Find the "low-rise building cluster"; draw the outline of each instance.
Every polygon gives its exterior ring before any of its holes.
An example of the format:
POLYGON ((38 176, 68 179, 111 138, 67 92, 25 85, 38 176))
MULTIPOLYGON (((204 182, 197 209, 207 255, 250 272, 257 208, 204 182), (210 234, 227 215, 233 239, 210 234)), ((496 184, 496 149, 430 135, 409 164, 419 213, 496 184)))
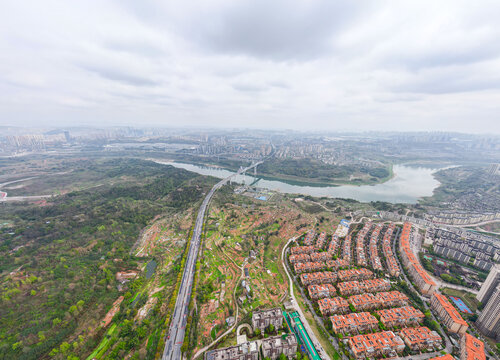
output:
POLYGON ((409 274, 411 275, 416 284, 419 289, 423 294, 430 295, 436 291, 437 287, 436 283, 432 279, 419 263, 414 254, 411 248, 410 243, 410 239, 412 226, 411 223, 406 222, 403 227, 402 232, 400 238, 400 247, 401 255, 403 263, 408 269, 409 274))
POLYGON ((291 253, 292 254, 310 254, 314 252, 315 252, 315 250, 314 246, 295 246, 290 249, 291 253))
POLYGON ((405 347, 404 341, 392 331, 386 331, 370 334, 353 336, 349 338, 349 345, 356 359, 358 359, 382 356, 395 356, 403 351, 405 347))
POLYGON ((378 320, 372 315, 368 312, 361 312, 359 313, 353 313, 345 315, 335 315, 330 317, 331 322, 333 331, 337 334, 341 333, 342 334, 350 333, 351 334, 374 329, 378 327, 378 320))
POLYGON ((382 266, 381 260, 378 254, 378 241, 383 225, 382 223, 376 225, 370 237, 369 247, 370 253, 370 261, 373 268, 373 269, 381 271, 383 269, 382 266))
POLYGON ((314 272, 321 271, 327 269, 335 270, 341 267, 344 267, 348 265, 343 259, 337 259, 335 260, 330 260, 314 262, 300 262, 294 263, 294 270, 296 274, 300 274, 310 272, 314 272))
POLYGON ((328 284, 319 284, 309 285, 308 288, 308 292, 311 299, 315 300, 335 296, 336 292, 336 290, 334 286, 330 284, 326 283, 328 284))
POLYGON ((342 253, 342 259, 348 263, 349 265, 351 262, 352 257, 351 248, 351 242, 352 240, 350 235, 347 235, 344 240, 343 244, 342 253))
POLYGON ((310 262, 311 260, 311 256, 308 254, 297 254, 295 255, 290 255, 289 258, 290 263, 295 264, 293 263, 304 262, 310 262))
POLYGON ((360 268, 362 269, 355 269, 339 270, 338 272, 338 276, 339 280, 343 281, 360 280, 370 279, 374 277, 374 276, 373 272, 365 268, 360 268))
POLYGON ((316 234, 314 230, 310 229, 306 234, 304 239, 304 243, 306 246, 310 246, 313 245, 316 234))
POLYGON ((378 310, 377 313, 380 317, 380 320, 384 326, 389 327, 399 327, 404 326, 415 325, 421 323, 426 316, 419 310, 411 306, 404 306, 404 307, 388 309, 378 310))
POLYGON ((440 336, 436 331, 432 331, 426 327, 418 327, 414 328, 405 328, 400 331, 400 335, 406 344, 412 351, 431 350, 436 350, 442 348, 442 340, 440 336))
POLYGON ((304 286, 308 286, 314 284, 319 284, 326 283, 333 284, 337 279, 337 274, 333 272, 327 271, 323 271, 325 272, 305 273, 300 275, 300 277, 301 281, 304 286))
POLYGON ((382 242, 382 249, 384 254, 388 272, 391 276, 396 277, 400 275, 400 270, 397 262, 392 250, 391 244, 391 240, 395 227, 395 226, 392 222, 388 227, 384 235, 382 242))
POLYGON ((327 252, 332 256, 336 254, 338 249, 339 241, 339 237, 335 235, 333 235, 331 240, 328 246, 327 252))
POLYGON ((480 340, 471 335, 466 333, 461 339, 460 350, 461 350, 460 355, 460 360, 486 360, 484 348, 484 343, 480 340))
POLYGON ((349 304, 345 298, 339 297, 333 298, 326 298, 318 300, 318 306, 320 311, 323 316, 327 316, 332 314, 345 313, 349 311, 349 304))
POLYGON ((363 228, 359 231, 356 237, 356 244, 355 248, 356 250, 356 255, 357 265, 362 266, 366 266, 367 264, 365 251, 364 242, 365 237, 371 228, 372 224, 371 222, 366 222, 368 223, 365 223, 363 228))
POLYGON ((390 282, 384 279, 373 279, 369 280, 357 281, 343 282, 336 285, 341 295, 351 295, 358 294, 366 292, 375 292, 388 291, 391 286, 390 282))
POLYGON ((408 304, 408 297, 402 293, 398 291, 390 291, 388 292, 382 292, 374 294, 370 293, 361 294, 357 295, 353 295, 348 298, 349 303, 358 311, 363 310, 367 310, 378 309, 387 307, 404 306, 408 304))
POLYGON ((315 249, 317 250, 321 250, 324 248, 326 241, 326 234, 325 232, 321 232, 316 241, 315 245, 315 249))
POLYGON ((311 261, 315 262, 320 261, 326 261, 333 258, 332 257, 331 254, 327 252, 315 252, 310 255, 311 259, 311 261))
POLYGON ((448 300, 445 296, 436 292, 433 295, 431 299, 431 309, 435 311, 443 324, 445 325, 450 332, 458 333, 463 334, 467 331, 468 327, 467 322, 463 319, 455 308, 448 300))

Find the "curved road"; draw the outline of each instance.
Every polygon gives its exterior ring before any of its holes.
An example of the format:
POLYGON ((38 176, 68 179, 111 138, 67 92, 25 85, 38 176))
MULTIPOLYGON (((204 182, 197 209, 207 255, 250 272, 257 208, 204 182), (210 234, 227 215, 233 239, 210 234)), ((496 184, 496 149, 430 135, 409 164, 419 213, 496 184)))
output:
POLYGON ((296 237, 294 237, 289 239, 287 243, 283 246, 281 257, 282 264, 285 271, 289 280, 290 290, 290 296, 293 302, 295 308, 299 314, 302 322, 304 325, 308 334, 321 357, 326 360, 331 360, 330 356, 326 352, 321 345, 315 334, 310 326, 297 301, 294 294, 293 284, 293 280, 291 276, 288 271, 287 267, 285 263, 285 253, 286 249, 290 243, 296 240, 296 237))
POLYGON ((190 301, 196 262, 200 246, 200 240, 205 214, 211 199, 216 191, 227 183, 231 178, 249 170, 262 163, 262 160, 246 168, 242 168, 237 172, 226 178, 218 182, 205 197, 198 212, 191 240, 189 251, 186 259, 185 266, 170 326, 167 336, 163 353, 162 360, 178 360, 182 358, 181 346, 182 346, 184 339, 188 313, 188 306, 190 301))

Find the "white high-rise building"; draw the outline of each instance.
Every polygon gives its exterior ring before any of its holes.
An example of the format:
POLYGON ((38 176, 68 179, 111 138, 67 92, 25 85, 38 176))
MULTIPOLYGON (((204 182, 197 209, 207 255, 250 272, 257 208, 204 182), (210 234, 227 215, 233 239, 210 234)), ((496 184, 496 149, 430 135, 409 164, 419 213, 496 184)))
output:
POLYGON ((478 301, 482 302, 483 304, 487 303, 490 298, 500 282, 500 264, 495 264, 491 269, 489 274, 487 278, 483 284, 477 296, 478 301))
POLYGON ((500 338, 500 285, 497 287, 488 301, 477 321, 478 328, 486 335, 493 338, 500 338))

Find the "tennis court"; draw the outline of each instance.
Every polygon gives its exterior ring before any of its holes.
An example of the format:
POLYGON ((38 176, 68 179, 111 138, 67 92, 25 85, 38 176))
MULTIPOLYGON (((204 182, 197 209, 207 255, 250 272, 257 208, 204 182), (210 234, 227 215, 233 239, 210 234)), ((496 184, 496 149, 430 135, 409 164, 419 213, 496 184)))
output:
POLYGON ((449 296, 450 298, 459 309, 461 311, 465 313, 472 314, 474 313, 465 305, 465 304, 462 299, 456 297, 450 296, 449 296))

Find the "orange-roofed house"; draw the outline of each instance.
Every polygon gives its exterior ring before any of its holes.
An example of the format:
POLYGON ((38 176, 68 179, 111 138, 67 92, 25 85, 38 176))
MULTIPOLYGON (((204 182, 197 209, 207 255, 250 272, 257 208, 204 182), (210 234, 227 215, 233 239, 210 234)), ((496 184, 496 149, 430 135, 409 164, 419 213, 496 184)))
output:
POLYGON ((438 315, 443 324, 447 327, 449 331, 454 333, 463 334, 467 331, 468 327, 467 322, 463 319, 455 308, 448 300, 444 295, 435 292, 431 298, 431 307, 438 315))
POLYGON ((332 324, 332 328, 336 334, 357 333, 361 331, 365 331, 374 329, 378 327, 378 320, 372 315, 368 312, 362 312, 358 313, 353 313, 345 315, 335 315, 330 317, 332 324))
POLYGON ((432 331, 426 327, 418 327, 416 328, 405 328, 400 331, 400 335, 410 349, 414 351, 419 350, 425 350, 423 349, 433 350, 442 348, 442 339, 436 331, 432 331))
POLYGON ((486 360, 484 348, 484 343, 480 340, 471 335, 466 333, 461 340, 461 344, 460 349, 461 347, 460 360, 486 360))

